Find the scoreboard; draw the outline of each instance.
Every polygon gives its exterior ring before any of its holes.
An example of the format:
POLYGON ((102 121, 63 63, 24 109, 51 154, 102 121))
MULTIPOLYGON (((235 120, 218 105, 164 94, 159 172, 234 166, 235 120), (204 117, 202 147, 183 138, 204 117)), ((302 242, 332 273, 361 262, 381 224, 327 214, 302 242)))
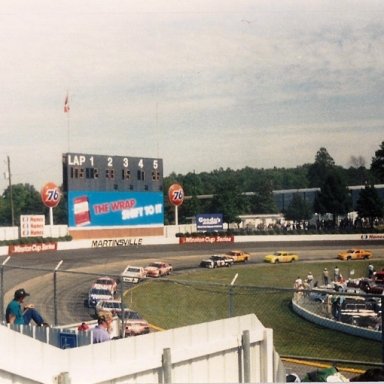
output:
POLYGON ((64 191, 84 190, 95 191, 163 191, 163 164, 162 159, 137 157, 119 156, 111 156, 71 153, 67 153, 63 155, 63 185, 64 191))
POLYGON ((68 227, 82 229, 88 228, 93 229, 121 227, 159 227, 164 225, 163 168, 163 159, 125 156, 115 156, 74 153, 66 153, 62 155, 63 173, 63 191, 67 192, 68 206, 68 227))

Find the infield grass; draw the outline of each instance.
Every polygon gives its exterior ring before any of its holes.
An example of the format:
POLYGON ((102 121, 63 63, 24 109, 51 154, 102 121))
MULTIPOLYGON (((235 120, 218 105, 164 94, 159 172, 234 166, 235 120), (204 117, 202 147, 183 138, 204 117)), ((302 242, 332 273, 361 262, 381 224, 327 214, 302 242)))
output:
MULTIPOLYGON (((270 264, 238 265, 232 267, 211 270, 205 269, 198 269, 182 274, 174 274, 165 279, 150 280, 126 292, 125 301, 128 306, 138 311, 152 324, 162 329, 168 329, 235 316, 254 313, 265 327, 273 329, 275 348, 280 355, 299 356, 328 359, 373 362, 381 362, 382 347, 381 343, 327 329, 302 319, 292 311, 290 305, 293 293, 290 289, 298 275, 304 279, 310 270, 320 284, 323 270, 327 266, 331 278, 334 266, 338 265, 343 276, 360 277, 367 275, 369 261, 355 261, 341 262, 334 260, 330 261, 271 265, 270 264), (229 285, 236 273, 238 276, 230 293, 229 285)), ((372 260, 377 271, 384 267, 384 260, 372 260)))

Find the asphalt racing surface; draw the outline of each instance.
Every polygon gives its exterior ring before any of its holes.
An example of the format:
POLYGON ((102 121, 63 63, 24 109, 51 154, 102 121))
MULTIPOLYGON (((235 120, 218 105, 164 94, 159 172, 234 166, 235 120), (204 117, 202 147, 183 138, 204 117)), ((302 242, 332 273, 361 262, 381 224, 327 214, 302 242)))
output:
MULTIPOLYGON (((137 246, 88 249, 76 249, 64 251, 17 255, 12 256, 4 269, 4 288, 6 293, 5 304, 11 298, 15 288, 23 287, 31 293, 30 302, 38 303, 41 308, 52 308, 54 300, 52 278, 55 267, 62 261, 59 268, 60 286, 57 302, 59 306, 57 319, 57 324, 66 324, 89 320, 90 310, 84 306, 91 285, 98 275, 119 275, 128 264, 144 266, 154 260, 161 260, 172 264, 175 273, 198 267, 201 259, 216 253, 223 253, 232 249, 241 249, 251 253, 249 264, 263 263, 263 258, 266 254, 280 249, 293 250, 300 254, 300 262, 335 259, 338 251, 354 246, 373 250, 375 257, 384 257, 384 241, 362 241, 358 242, 313 242, 259 243, 255 242, 222 244, 137 246), (83 274, 69 273, 72 271, 79 271, 83 274), (59 303, 72 303, 65 306, 59 303), (74 298, 83 298, 75 301, 74 298)), ((50 324, 55 324, 55 318, 51 316, 47 319, 50 324)))

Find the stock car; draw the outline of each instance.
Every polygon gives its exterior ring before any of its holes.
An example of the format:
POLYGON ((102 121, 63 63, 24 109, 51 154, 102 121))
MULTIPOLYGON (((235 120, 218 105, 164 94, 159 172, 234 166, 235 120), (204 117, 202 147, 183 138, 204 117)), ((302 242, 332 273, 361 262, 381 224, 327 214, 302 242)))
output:
POLYGON ((279 263, 285 263, 297 261, 299 260, 299 256, 296 254, 291 252, 283 251, 277 251, 272 254, 267 255, 264 257, 264 261, 267 262, 274 264, 279 263))
POLYGON ((158 261, 150 263, 150 264, 144 268, 146 273, 147 278, 148 277, 159 277, 169 275, 173 270, 173 269, 172 265, 164 262, 158 261))
POLYGON ((124 336, 126 337, 131 336, 135 336, 150 333, 150 328, 149 323, 144 319, 142 317, 138 312, 130 310, 125 310, 118 316, 121 317, 123 313, 124 330, 124 336))
POLYGON ((105 276, 97 278, 93 285, 94 288, 103 289, 108 289, 114 294, 116 294, 117 290, 117 284, 116 280, 112 278, 107 276, 105 276))
POLYGON ((248 261, 250 256, 249 253, 246 252, 241 250, 232 250, 228 252, 227 251, 226 256, 233 259, 234 263, 243 262, 244 262, 248 261))
POLYGON ((343 260, 352 260, 367 259, 372 258, 373 254, 370 250, 352 248, 345 251, 340 252, 337 257, 338 259, 343 260))
POLYGON ((234 260, 230 257, 229 257, 222 255, 212 255, 207 259, 203 259, 200 263, 200 267, 210 268, 225 267, 229 267, 234 264, 234 260))
POLYGON ((95 308, 97 304, 100 300, 113 300, 114 296, 112 292, 111 292, 109 288, 105 289, 106 288, 96 288, 92 287, 89 292, 88 296, 88 300, 87 303, 89 308, 95 308))
POLYGON ((100 311, 109 311, 114 315, 121 313, 122 309, 122 304, 121 300, 99 300, 96 305, 95 308, 95 316, 96 314, 97 316, 100 311))
POLYGON ((146 271, 145 271, 144 267, 143 267, 128 265, 124 270, 121 275, 123 282, 134 283, 138 283, 145 279, 147 275, 146 271))

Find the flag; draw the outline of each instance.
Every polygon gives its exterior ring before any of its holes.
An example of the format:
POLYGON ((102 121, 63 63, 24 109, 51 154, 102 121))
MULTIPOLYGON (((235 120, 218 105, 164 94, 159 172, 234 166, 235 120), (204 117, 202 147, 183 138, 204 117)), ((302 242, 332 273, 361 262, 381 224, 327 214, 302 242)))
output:
POLYGON ((69 102, 68 93, 65 98, 64 105, 64 113, 68 113, 70 110, 69 102))

